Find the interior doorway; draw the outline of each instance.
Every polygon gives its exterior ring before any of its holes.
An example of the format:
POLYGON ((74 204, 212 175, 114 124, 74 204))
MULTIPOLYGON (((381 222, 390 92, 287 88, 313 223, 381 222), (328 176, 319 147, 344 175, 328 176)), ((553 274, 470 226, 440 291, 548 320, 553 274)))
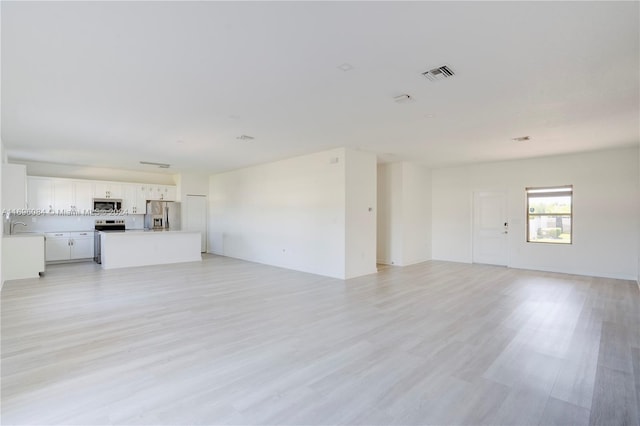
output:
POLYGON ((479 191, 474 193, 473 204, 473 247, 472 254, 474 263, 479 263, 506 266, 508 263, 508 233, 507 204, 507 197, 506 192, 500 191, 479 191))
POLYGON ((201 233, 201 252, 207 252, 207 243, 208 239, 207 234, 207 197, 202 195, 186 195, 186 215, 184 229, 190 231, 196 231, 201 233))

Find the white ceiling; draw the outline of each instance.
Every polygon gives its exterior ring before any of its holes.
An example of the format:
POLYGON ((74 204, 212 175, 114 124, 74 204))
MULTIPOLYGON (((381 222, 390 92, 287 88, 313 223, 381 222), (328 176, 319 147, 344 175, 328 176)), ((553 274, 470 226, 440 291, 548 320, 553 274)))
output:
POLYGON ((373 2, 262 2, 258 3, 186 2, 2 2, 2 139, 11 159, 161 171, 137 164, 141 160, 173 164, 167 172, 185 171, 216 172, 341 146, 376 152, 383 161, 409 160, 435 167, 472 162, 532 157, 637 144, 640 138, 639 2, 373 2), (448 63, 458 75, 450 79, 433 83, 421 76, 421 72, 448 63), (406 93, 416 98, 413 103, 396 104, 392 97, 406 93), (533 140, 518 144, 509 139, 528 134, 533 140), (354 67, 346 72, 337 68, 346 62, 354 67), (255 137, 251 142, 236 139, 243 134, 255 137))

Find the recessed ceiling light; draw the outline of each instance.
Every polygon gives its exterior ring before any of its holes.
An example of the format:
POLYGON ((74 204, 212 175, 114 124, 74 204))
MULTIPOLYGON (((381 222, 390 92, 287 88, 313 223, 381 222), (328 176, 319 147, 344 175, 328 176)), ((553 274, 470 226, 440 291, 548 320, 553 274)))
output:
POLYGON ((415 99, 411 96, 408 94, 401 94, 403 95, 394 96, 394 98, 393 98, 396 103, 407 103, 415 101, 415 99))
POLYGON ((138 163, 145 165, 151 165, 156 166, 160 168, 169 168, 170 166, 170 164, 163 163, 149 162, 145 161, 141 161, 138 163))
POLYGON ((531 140, 531 137, 529 136, 524 136, 520 137, 513 138, 510 140, 517 142, 522 142, 531 140))
POLYGON ((251 136, 243 134, 235 138, 238 140, 248 141, 249 140, 254 140, 255 138, 251 136))
POLYGON ((338 65, 338 69, 343 70, 341 71, 347 72, 353 69, 354 68, 351 64, 347 63, 344 63, 339 66, 338 65))

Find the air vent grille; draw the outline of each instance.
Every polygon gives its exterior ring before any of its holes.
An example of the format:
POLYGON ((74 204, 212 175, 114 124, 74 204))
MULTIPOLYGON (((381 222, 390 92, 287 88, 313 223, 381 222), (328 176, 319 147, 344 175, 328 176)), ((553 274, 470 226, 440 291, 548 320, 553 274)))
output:
POLYGON ((447 65, 441 66, 422 73, 422 75, 431 81, 436 81, 445 79, 454 76, 455 72, 447 65))

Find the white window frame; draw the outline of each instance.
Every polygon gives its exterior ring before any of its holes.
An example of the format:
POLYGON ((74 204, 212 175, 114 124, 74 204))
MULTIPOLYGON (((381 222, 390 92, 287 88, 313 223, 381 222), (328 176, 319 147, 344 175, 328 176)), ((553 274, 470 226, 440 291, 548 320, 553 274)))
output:
POLYGON ((574 240, 573 219, 573 185, 560 185, 562 186, 546 187, 529 187, 525 188, 526 202, 526 242, 529 243, 548 244, 561 245, 572 245, 574 240), (553 196, 562 197, 570 196, 570 213, 556 214, 555 215, 569 216, 569 219, 571 231, 571 237, 569 242, 555 242, 530 240, 530 216, 553 216, 555 214, 547 213, 534 213, 530 212, 530 198, 555 197, 553 196))

